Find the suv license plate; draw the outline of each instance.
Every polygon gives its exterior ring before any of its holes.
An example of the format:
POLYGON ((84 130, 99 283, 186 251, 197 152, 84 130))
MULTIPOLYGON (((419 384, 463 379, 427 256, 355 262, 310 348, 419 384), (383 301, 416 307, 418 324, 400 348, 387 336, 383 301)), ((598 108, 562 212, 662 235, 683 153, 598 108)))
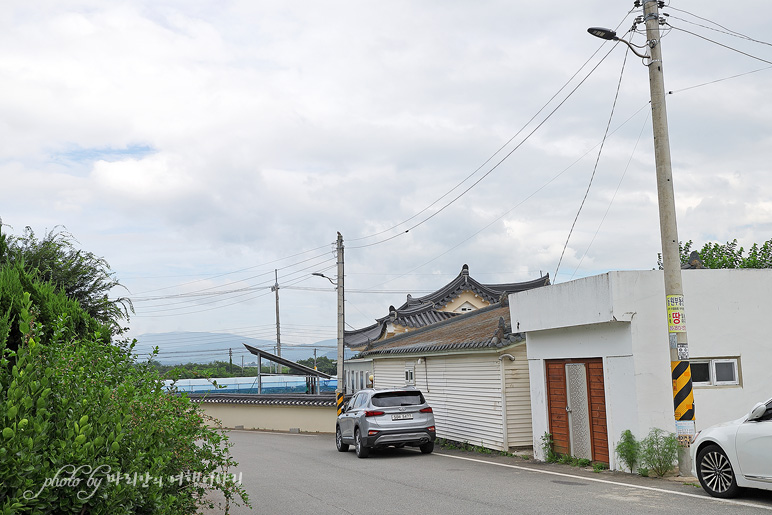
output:
POLYGON ((413 417, 412 413, 403 413, 399 414, 393 414, 392 416, 392 420, 404 420, 413 419, 413 417))

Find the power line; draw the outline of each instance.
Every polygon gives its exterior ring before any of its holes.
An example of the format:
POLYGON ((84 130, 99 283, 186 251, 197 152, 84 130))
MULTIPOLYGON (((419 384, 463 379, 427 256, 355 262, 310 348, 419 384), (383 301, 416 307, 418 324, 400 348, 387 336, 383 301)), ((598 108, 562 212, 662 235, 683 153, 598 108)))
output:
POLYGON ((772 46, 772 43, 767 42, 755 39, 742 33, 735 31, 709 19, 699 16, 688 11, 669 6, 667 8, 684 13, 717 26, 724 30, 721 30, 700 24, 665 13, 663 13, 664 16, 672 18, 707 29, 723 33, 731 36, 769 46, 772 46))
MULTIPOLYGON (((175 288, 213 279, 242 272, 244 271, 269 265, 316 251, 329 247, 329 244, 326 245, 307 250, 288 256, 264 263, 241 269, 212 276, 197 280, 161 288, 137 293, 139 294, 143 294, 175 288)), ((286 268, 294 265, 286 265, 288 266, 283 268, 286 268)))
MULTIPOLYGON (((607 43, 603 42, 598 48, 538 111, 524 124, 522 128, 475 170, 452 188, 428 206, 409 218, 383 231, 366 236, 350 240, 348 241, 358 241, 383 234, 413 219, 430 208, 449 195, 476 174, 528 127, 549 105, 579 74, 603 47, 607 43)), ((595 70, 598 66, 609 55, 607 54, 590 72, 546 118, 518 144, 490 169, 463 191, 439 209, 424 219, 405 230, 377 242, 355 246, 349 246, 350 249, 364 248, 384 243, 403 235, 416 228, 435 217, 466 194, 495 170, 530 138, 573 94, 595 70)), ((617 27, 621 25, 633 10, 630 10, 617 27)))
MULTIPOLYGON (((393 278, 375 285, 372 288, 386 284, 396 279, 410 275, 414 272, 431 263, 459 247, 484 231, 524 204, 550 185, 578 163, 601 144, 597 143, 572 163, 529 194, 520 201, 484 226, 458 243, 426 262, 418 266, 403 274, 398 274, 393 278)), ((623 127, 648 106, 651 102, 647 102, 610 133, 611 136, 623 127)))
MULTIPOLYGON (((133 315, 137 317, 172 316, 199 313, 230 306, 272 294, 269 289, 271 284, 266 284, 250 288, 244 288, 227 292, 223 292, 222 295, 229 295, 235 292, 239 292, 239 294, 231 296, 229 300, 237 298, 241 298, 241 300, 234 302, 220 305, 209 309, 180 313, 175 313, 168 315, 133 315), (247 297, 250 293, 264 289, 269 290, 260 294, 247 297)), ((191 300, 183 300, 179 302, 174 302, 152 307, 154 313, 174 311, 205 305, 213 304, 224 301, 225 299, 216 298, 208 301, 200 301, 190 306, 191 300), (165 306, 176 306, 178 307, 162 307, 165 306)), ((319 269, 320 262, 291 273, 290 276, 312 269, 319 269)), ((308 277, 301 277, 294 280, 290 285, 299 283, 308 279, 308 277)), ((332 266, 322 270, 332 269, 335 265, 332 266)), ((215 297, 220 295, 213 294, 209 297, 215 297)))
POLYGON ((565 103, 594 72, 613 50, 613 47, 592 69, 562 101, 520 142, 487 172, 470 186, 433 214, 401 233, 392 236, 383 240, 369 244, 359 246, 349 247, 355 249, 368 247, 384 243, 404 234, 428 221, 432 218, 440 213, 472 189, 497 168, 517 150, 557 112, 565 103))
POLYGON ((694 36, 712 43, 725 48, 754 59, 768 64, 772 64, 772 61, 767 60, 732 47, 721 43, 701 35, 679 27, 676 27, 671 24, 667 23, 667 25, 674 29, 694 36))
POLYGON ((647 112, 647 116, 644 121, 635 144, 632 151, 629 159, 621 176, 616 189, 602 218, 590 242, 584 252, 571 277, 572 280, 587 255, 599 232, 608 214, 620 188, 623 180, 629 168, 645 128, 649 119, 649 115, 647 112))
POLYGON ((767 67, 761 68, 743 73, 730 76, 691 86, 675 90, 669 91, 668 92, 670 95, 712 84, 736 78, 766 70, 772 69, 772 65, 767 67))
MULTIPOLYGON (((174 294, 162 296, 149 297, 145 298, 139 297, 131 297, 133 302, 139 302, 148 300, 167 299, 194 295, 199 293, 204 294, 215 288, 219 288, 225 286, 238 284, 249 280, 268 275, 273 273, 273 271, 269 271, 242 279, 237 281, 234 281, 189 292, 178 294, 174 294)), ((327 255, 327 253, 324 253, 305 259, 284 267, 280 270, 284 270, 327 255)), ((303 268, 302 270, 307 270, 307 268, 303 268)), ((312 266, 318 266, 318 264, 312 266)))
POLYGON ((574 229, 586 200, 589 194, 599 163, 600 158, 607 138, 615 110, 617 102, 629 51, 629 47, 627 47, 625 53, 616 90, 611 111, 604 134, 587 188, 576 215, 570 229, 555 272, 554 280, 557 281, 557 277, 560 265, 574 229))

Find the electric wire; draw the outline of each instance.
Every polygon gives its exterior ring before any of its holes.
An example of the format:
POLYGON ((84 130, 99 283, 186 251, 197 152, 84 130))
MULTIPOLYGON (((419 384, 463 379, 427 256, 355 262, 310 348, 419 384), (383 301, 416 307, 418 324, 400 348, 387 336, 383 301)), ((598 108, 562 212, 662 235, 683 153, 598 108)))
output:
POLYGON ((611 111, 600 147, 598 152, 593 170, 583 198, 568 234, 565 244, 558 262, 553 280, 557 282, 557 278, 560 266, 572 234, 579 217, 590 191, 599 163, 612 121, 620 91, 625 68, 626 68, 627 57, 629 53, 629 47, 626 47, 625 53, 616 90, 611 111))
MULTIPOLYGON (((433 262, 459 247, 484 231, 524 204, 559 178, 565 173, 586 157, 591 152, 601 144, 597 143, 576 160, 538 188, 533 191, 519 202, 483 227, 463 240, 426 262, 418 266, 403 274, 399 274, 392 278, 372 286, 372 288, 386 284, 392 281, 411 274, 416 271, 433 262)), ((614 134, 628 123, 642 111, 651 104, 646 102, 621 124, 610 133, 610 136, 614 134)))
MULTIPOLYGON (((522 128, 475 170, 443 195, 419 212, 386 230, 366 236, 348 240, 351 241, 358 241, 383 234, 403 225, 429 209, 458 188, 476 174, 528 127, 548 106, 579 74, 604 46, 607 42, 603 42, 598 48, 540 109, 524 124, 522 128)), ((464 191, 431 215, 407 229, 382 240, 368 244, 348 247, 352 249, 364 248, 385 243, 405 234, 433 218, 462 197, 500 166, 512 153, 525 143, 535 131, 548 120, 557 109, 557 107, 522 141, 502 159, 464 191)), ((578 86, 559 104, 558 109, 577 90, 578 86)), ((617 26, 617 29, 634 10, 629 11, 617 26)), ((579 85, 596 69, 596 65, 579 85)))
MULTIPOLYGON (((202 310, 188 311, 180 313, 174 313, 155 315, 133 315, 134 317, 145 318, 154 318, 186 315, 202 313, 224 308, 266 296, 273 293, 269 291, 264 293, 245 298, 238 301, 225 304, 202 310)), ((185 309, 185 307, 178 308, 174 308, 158 310, 156 311, 171 311, 181 309, 185 309)), ((292 285, 306 280, 311 276, 298 279, 292 285)), ((328 268, 333 268, 337 265, 333 265, 328 268)))
POLYGON ((754 70, 722 78, 691 86, 684 88, 668 91, 670 95, 697 88, 736 78, 766 70, 772 69, 772 65, 767 67, 761 68, 754 70))
MULTIPOLYGON (((132 302, 140 302, 148 300, 169 299, 179 297, 188 296, 202 292, 207 292, 215 288, 220 288, 226 286, 238 284, 253 279, 274 274, 274 270, 270 270, 262 273, 239 280, 225 283, 184 293, 149 297, 131 297, 132 302)), ((286 270, 290 268, 328 255, 326 252, 285 266, 277 270, 286 270)), ((222 274, 220 277, 227 274, 222 274)))
POLYGON ((711 30, 724 33, 732 36, 765 45, 772 46, 772 43, 755 39, 742 33, 735 31, 709 19, 702 17, 688 11, 669 6, 668 9, 684 13, 717 26, 724 30, 720 30, 693 22, 685 19, 666 14, 665 15, 671 18, 679 19, 679 20, 711 30))
MULTIPOLYGON (((295 254, 257 265, 241 269, 212 276, 207 276, 206 278, 161 288, 139 292, 138 295, 175 288, 221 277, 268 265, 297 257, 305 254, 323 249, 328 248, 330 244, 327 244, 322 246, 300 252, 295 254)), ((285 268, 294 265, 287 265, 285 268)))
POLYGON ((767 60, 732 47, 711 39, 701 35, 685 29, 671 25, 673 24, 667 24, 674 29, 694 36, 722 47, 751 58, 768 64, 772 64, 772 61, 767 60))
POLYGON ((570 279, 573 279, 580 267, 584 259, 587 255, 599 232, 607 216, 620 189, 622 183, 631 164, 641 138, 649 120, 649 113, 648 113, 642 125, 637 139, 630 156, 621 176, 616 189, 602 218, 590 242, 585 250, 570 279))
POLYGON ((401 233, 396 234, 382 240, 373 243, 357 246, 349 246, 350 249, 356 249, 370 247, 384 243, 404 234, 428 221, 443 211, 463 196, 495 170, 516 151, 556 113, 573 95, 606 59, 614 49, 613 48, 607 53, 601 59, 569 93, 548 115, 511 150, 488 171, 453 199, 431 215, 401 233))
MULTIPOLYGON (((211 292, 206 296, 209 300, 187 299, 182 299, 176 298, 176 301, 168 302, 160 305, 148 306, 147 309, 157 311, 167 311, 189 307, 191 303, 198 305, 203 305, 210 304, 222 301, 227 299, 219 297, 230 295, 229 299, 239 298, 249 294, 255 291, 270 289, 275 283, 264 283, 248 287, 222 292, 211 292), (165 306, 178 306, 176 307, 169 307, 162 309, 165 306)), ((325 262, 329 262, 329 259, 327 259, 291 273, 285 277, 285 285, 289 278, 293 276, 314 269, 318 269, 325 262)), ((334 268, 334 264, 327 268, 334 268)), ((299 278, 305 278, 304 275, 299 278)), ((300 279, 296 277, 294 280, 300 279)))

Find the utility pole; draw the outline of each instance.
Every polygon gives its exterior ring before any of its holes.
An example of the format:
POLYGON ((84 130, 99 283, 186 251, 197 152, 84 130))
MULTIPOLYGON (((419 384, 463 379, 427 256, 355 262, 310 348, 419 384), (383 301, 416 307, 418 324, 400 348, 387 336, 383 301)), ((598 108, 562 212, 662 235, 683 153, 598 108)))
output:
POLYGON ((345 322, 344 299, 344 254, 343 237, 339 231, 337 234, 337 295, 338 304, 337 311, 337 356, 338 360, 337 365, 337 379, 336 396, 337 414, 340 415, 342 411, 345 392, 344 379, 344 332, 345 322))
POLYGON ((659 213, 664 276, 664 285, 667 316, 668 340, 672 384, 674 417, 679 444, 679 467, 682 473, 689 473, 691 466, 688 449, 695 434, 695 414, 685 315, 685 309, 673 184, 666 106, 660 31, 659 0, 635 0, 635 7, 643 6, 649 56, 640 54, 630 42, 617 37, 613 30, 596 27, 589 28, 588 33, 603 39, 623 42, 638 56, 649 60, 647 65, 649 74, 659 213))
POLYGON ((278 275, 278 271, 279 270, 275 269, 275 285, 271 287, 271 290, 275 292, 276 316, 276 329, 277 355, 281 358, 281 349, 280 328, 279 305, 279 292, 278 275))
POLYGON ((229 348, 229 373, 232 374, 232 348, 229 348))
POLYGON ((643 0, 644 19, 651 58, 648 65, 649 73, 658 198, 668 326, 668 335, 676 430, 681 448, 679 452, 679 465, 683 474, 690 469, 688 448, 695 433, 695 415, 684 306, 684 298, 678 237, 666 108, 661 42, 659 24, 659 5, 657 0, 643 0))

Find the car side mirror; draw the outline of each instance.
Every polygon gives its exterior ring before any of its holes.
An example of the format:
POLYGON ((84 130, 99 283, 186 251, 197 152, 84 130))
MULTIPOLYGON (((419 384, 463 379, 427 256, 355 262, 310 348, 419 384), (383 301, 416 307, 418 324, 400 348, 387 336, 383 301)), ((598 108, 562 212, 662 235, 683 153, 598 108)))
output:
POLYGON ((765 414, 766 410, 766 404, 761 402, 756 404, 750 413, 747 420, 750 421, 754 421, 759 419, 765 414))

